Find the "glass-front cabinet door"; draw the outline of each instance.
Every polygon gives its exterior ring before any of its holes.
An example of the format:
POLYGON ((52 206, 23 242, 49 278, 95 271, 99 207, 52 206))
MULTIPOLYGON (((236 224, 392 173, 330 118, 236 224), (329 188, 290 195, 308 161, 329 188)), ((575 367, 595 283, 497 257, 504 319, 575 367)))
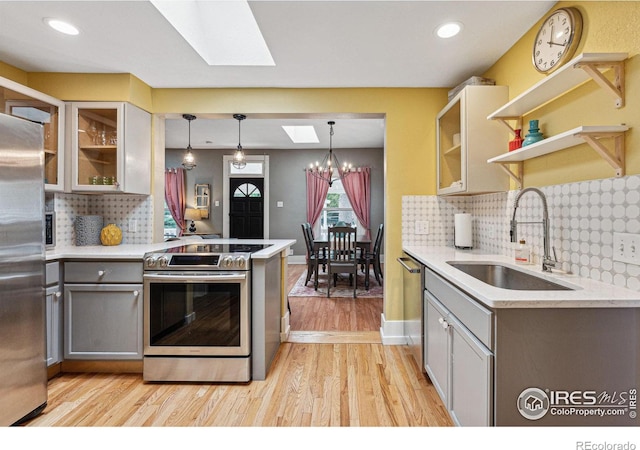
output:
POLYGON ((118 190, 121 179, 121 145, 119 131, 123 129, 123 104, 99 102, 95 103, 72 103, 72 128, 73 172, 74 176, 72 190, 95 191, 113 191, 118 190))
POLYGON ((64 191, 64 125, 65 103, 62 101, 7 79, 0 77, 0 112, 34 122, 42 125, 44 148, 44 182, 46 191, 64 191))
POLYGON ((118 192, 150 195, 151 151, 151 114, 131 104, 124 102, 74 102, 69 105, 71 119, 72 191, 87 192, 118 192))

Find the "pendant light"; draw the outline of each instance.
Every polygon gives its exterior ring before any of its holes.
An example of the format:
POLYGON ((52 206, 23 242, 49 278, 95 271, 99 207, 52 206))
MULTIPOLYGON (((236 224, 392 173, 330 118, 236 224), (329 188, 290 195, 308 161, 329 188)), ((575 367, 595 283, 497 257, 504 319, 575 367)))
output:
POLYGON ((239 141, 236 152, 235 152, 232 164, 235 169, 241 169, 245 168, 246 164, 246 159, 241 143, 241 137, 240 128, 242 120, 246 119, 246 116, 242 114, 234 114, 233 117, 238 121, 239 137, 239 141))
POLYGON ((188 114, 183 114, 183 118, 187 120, 189 124, 189 142, 187 148, 187 152, 184 157, 182 164, 185 169, 190 170, 197 166, 194 161, 194 157, 192 153, 192 149, 190 141, 191 127, 191 121, 195 120, 196 116, 188 114))
POLYGON ((332 137, 334 133, 333 129, 334 121, 329 121, 328 124, 330 127, 330 139, 329 150, 322 161, 322 163, 316 162, 315 165, 311 162, 309 170, 312 175, 327 182, 331 188, 334 181, 343 179, 351 173, 352 169, 352 165, 345 162, 341 166, 337 157, 333 152, 332 145, 332 137))

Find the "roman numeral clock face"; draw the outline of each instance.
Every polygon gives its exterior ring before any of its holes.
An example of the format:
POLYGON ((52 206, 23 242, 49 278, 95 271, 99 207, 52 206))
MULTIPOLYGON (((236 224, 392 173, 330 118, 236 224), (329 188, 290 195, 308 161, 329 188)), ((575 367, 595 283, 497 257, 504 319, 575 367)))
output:
POLYGON ((534 41, 532 58, 534 66, 538 71, 547 74, 558 68, 573 56, 580 40, 582 28, 582 17, 579 11, 575 8, 561 8, 557 10, 544 21, 539 30, 534 41))

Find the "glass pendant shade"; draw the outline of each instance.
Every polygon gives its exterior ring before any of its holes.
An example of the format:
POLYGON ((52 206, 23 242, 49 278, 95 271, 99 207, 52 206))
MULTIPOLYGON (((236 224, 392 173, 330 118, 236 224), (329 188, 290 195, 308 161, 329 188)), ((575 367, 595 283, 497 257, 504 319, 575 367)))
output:
POLYGON ((241 125, 241 121, 247 117, 242 114, 234 114, 233 116, 238 122, 239 137, 239 141, 236 152, 235 151, 232 164, 234 168, 238 169, 242 169, 246 167, 246 159, 241 143, 241 131, 240 127, 241 125))
POLYGON ((193 115, 187 114, 183 114, 183 118, 188 121, 189 125, 189 140, 186 153, 183 159, 182 165, 186 170, 190 170, 196 167, 195 160, 192 151, 190 140, 191 121, 195 120, 197 118, 193 115))

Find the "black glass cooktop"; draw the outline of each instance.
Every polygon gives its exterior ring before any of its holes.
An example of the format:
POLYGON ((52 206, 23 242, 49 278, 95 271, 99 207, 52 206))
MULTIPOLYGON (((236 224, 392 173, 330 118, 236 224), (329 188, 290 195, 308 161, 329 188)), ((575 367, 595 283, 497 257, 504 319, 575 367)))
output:
POLYGON ((254 253, 271 246, 273 244, 246 244, 242 243, 226 244, 214 244, 209 243, 205 244, 191 244, 167 249, 165 253, 194 253, 215 254, 238 253, 254 253))

